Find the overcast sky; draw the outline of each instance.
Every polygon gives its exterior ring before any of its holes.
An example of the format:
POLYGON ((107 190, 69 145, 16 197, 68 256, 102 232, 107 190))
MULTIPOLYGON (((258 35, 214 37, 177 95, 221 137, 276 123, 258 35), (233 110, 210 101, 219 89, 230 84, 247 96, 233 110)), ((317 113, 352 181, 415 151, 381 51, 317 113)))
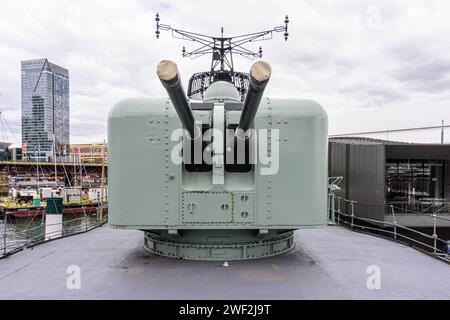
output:
MULTIPOLYGON (((106 122, 108 110, 119 100, 128 97, 165 95, 155 75, 156 66, 161 59, 171 59, 177 62, 185 84, 192 73, 209 69, 210 57, 189 60, 181 57, 181 48, 194 49, 193 43, 172 39, 169 33, 163 33, 157 42, 155 35, 155 13, 159 12, 163 23, 186 30, 218 35, 223 25, 226 36, 269 29, 282 24, 286 13, 290 16, 290 39, 286 43, 280 33, 273 40, 251 45, 250 49, 257 49, 261 43, 265 52, 264 59, 271 63, 274 72, 266 95, 274 97, 293 97, 315 99, 324 106, 330 115, 330 133, 390 129, 421 125, 439 125, 442 118, 450 124, 450 1, 415 0, 282 1, 210 1, 86 0, 25 0, 7 1, 1 0, 0 8, 0 108, 15 134, 20 140, 20 60, 46 57, 52 62, 69 69, 71 92, 71 142, 76 143, 102 141, 106 136, 106 122)), ((236 70, 248 71, 252 62, 245 59, 236 59, 236 70)), ((17 142, 13 136, 9 135, 9 140, 17 142)))

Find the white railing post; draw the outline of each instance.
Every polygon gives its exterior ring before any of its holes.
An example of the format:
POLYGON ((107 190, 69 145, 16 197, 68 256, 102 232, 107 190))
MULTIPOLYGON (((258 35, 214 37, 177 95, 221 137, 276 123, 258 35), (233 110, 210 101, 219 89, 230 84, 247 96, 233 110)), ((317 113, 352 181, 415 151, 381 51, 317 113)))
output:
POLYGON ((394 239, 397 239, 397 224, 394 208, 395 207, 391 204, 390 206, 392 215, 393 216, 394 232, 394 239))
POLYGON ((340 225, 341 216, 340 203, 341 198, 339 197, 337 197, 337 210, 335 210, 335 213, 337 213, 337 224, 340 225))
POLYGON ((435 212, 433 215, 433 246, 434 254, 436 257, 437 251, 437 234, 436 217, 437 217, 435 212))
POLYGON ((338 197, 338 212, 341 213, 341 201, 340 203, 341 198, 338 197))
POLYGON ((333 192, 331 195, 331 200, 330 204, 331 210, 331 220, 334 224, 336 222, 335 211, 335 195, 333 192))
POLYGON ((97 203, 96 218, 96 225, 99 226, 100 224, 100 202, 98 198, 97 199, 97 203))
POLYGON ((6 256, 7 252, 7 246, 6 248, 7 244, 7 215, 5 211, 4 216, 4 237, 3 235, 4 241, 4 256, 6 256))

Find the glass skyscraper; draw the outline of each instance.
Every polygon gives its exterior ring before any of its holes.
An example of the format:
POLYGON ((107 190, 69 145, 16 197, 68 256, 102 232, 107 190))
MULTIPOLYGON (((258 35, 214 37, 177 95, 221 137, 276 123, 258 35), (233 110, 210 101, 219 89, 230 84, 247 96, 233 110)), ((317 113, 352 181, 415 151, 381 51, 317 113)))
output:
POLYGON ((68 70, 49 62, 47 59, 35 59, 21 62, 21 86, 22 108, 22 142, 25 146, 27 155, 31 158, 47 158, 53 154, 53 146, 55 146, 56 153, 62 155, 68 148, 70 141, 69 74, 68 70))

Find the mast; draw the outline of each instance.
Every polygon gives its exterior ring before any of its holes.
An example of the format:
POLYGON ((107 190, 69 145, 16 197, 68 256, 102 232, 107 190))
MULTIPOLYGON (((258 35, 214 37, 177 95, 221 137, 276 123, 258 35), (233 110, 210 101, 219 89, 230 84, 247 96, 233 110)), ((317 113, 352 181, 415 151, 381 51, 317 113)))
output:
POLYGON ((160 23, 161 20, 159 14, 156 14, 156 39, 160 37, 162 31, 170 31, 173 38, 195 42, 199 47, 189 52, 184 45, 182 49, 182 56, 194 59, 202 56, 208 54, 212 55, 210 71, 195 73, 189 81, 187 96, 192 99, 197 100, 203 100, 203 95, 210 84, 219 81, 225 81, 233 84, 240 93, 242 102, 247 92, 250 79, 249 74, 235 71, 234 68, 233 56, 238 55, 252 60, 256 58, 262 58, 263 51, 260 46, 257 52, 246 48, 245 44, 268 40, 272 39, 274 33, 283 33, 284 38, 287 42, 289 35, 288 30, 289 18, 286 14, 284 21, 284 25, 278 26, 268 30, 234 36, 224 36, 224 28, 222 27, 220 31, 220 36, 212 36, 174 28, 169 25, 160 23))
POLYGON ((76 179, 77 181, 76 165, 76 156, 75 156, 76 154, 74 153, 72 154, 73 158, 73 165, 74 179, 74 183, 73 187, 75 188, 77 186, 76 179))
POLYGON ((81 156, 80 145, 78 148, 78 154, 80 170, 80 196, 82 195, 83 183, 82 165, 82 161, 81 156))

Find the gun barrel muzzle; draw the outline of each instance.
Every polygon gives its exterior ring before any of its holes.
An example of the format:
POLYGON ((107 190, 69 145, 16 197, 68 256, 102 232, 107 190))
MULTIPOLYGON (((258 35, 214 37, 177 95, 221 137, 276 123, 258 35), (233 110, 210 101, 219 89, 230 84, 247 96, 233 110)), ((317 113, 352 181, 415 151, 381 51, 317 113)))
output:
POLYGON ((169 60, 163 60, 158 65, 157 70, 157 74, 162 84, 166 90, 184 127, 189 132, 191 140, 199 136, 200 131, 196 123, 186 95, 182 87, 181 80, 176 63, 169 60))
POLYGON ((266 86, 270 78, 271 74, 271 66, 267 62, 259 61, 254 63, 250 71, 249 84, 248 89, 239 123, 237 132, 245 132, 251 127, 253 123, 260 103, 266 86))

